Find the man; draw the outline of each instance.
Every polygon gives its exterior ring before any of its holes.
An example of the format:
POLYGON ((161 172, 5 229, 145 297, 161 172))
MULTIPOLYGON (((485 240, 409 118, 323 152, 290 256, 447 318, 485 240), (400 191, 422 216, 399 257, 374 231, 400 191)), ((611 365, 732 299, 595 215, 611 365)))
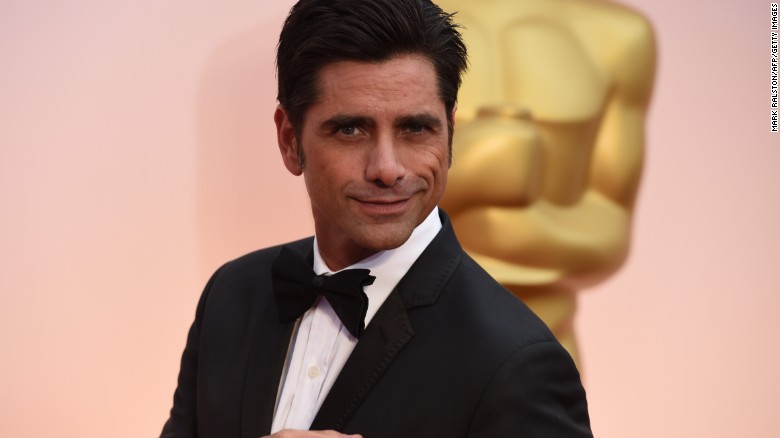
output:
POLYGON ((274 116, 283 163, 292 174, 303 175, 310 196, 316 237, 252 253, 222 266, 205 287, 185 349, 173 407, 162 437, 256 437, 273 433, 276 437, 340 436, 344 433, 366 437, 463 436, 591 437, 584 391, 572 360, 540 320, 466 256, 458 244, 446 215, 436 207, 446 184, 457 92, 466 62, 464 46, 451 18, 428 0, 301 0, 291 11, 280 36, 277 59, 280 103, 274 116))

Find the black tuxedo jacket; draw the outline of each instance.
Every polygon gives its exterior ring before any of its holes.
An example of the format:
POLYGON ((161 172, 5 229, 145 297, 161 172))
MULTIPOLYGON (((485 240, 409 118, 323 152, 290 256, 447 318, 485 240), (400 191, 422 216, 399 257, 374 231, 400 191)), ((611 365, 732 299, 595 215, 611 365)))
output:
MULTIPOLYGON (((585 395, 575 364, 544 324, 520 301, 491 278, 460 247, 446 215, 442 214, 443 228, 390 295, 368 325, 315 418, 311 429, 334 429, 348 433, 360 433, 366 438, 397 437, 586 437, 591 436, 585 395)), ((271 287, 271 265, 281 247, 273 247, 249 254, 223 266, 213 275, 201 297, 183 356, 173 407, 161 437, 254 438, 267 434, 271 426, 277 391, 294 323, 280 323, 271 287)), ((312 261, 312 238, 287 245, 312 261)))

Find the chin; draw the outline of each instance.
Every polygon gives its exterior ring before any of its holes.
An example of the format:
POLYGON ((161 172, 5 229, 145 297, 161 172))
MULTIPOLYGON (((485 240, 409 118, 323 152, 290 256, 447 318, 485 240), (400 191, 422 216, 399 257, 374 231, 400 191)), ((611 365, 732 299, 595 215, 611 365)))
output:
POLYGON ((394 229, 390 230, 370 228, 365 230, 364 239, 360 239, 363 247, 376 251, 389 250, 397 248, 404 244, 410 237, 415 227, 393 227, 394 229))

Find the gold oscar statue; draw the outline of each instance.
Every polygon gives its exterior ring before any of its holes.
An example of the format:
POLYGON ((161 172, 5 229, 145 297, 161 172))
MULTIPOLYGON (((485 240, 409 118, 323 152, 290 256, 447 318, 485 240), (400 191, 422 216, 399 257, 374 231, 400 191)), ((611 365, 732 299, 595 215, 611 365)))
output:
POLYGON ((579 360, 573 322, 579 290, 606 278, 618 269, 627 255, 631 231, 632 212, 642 170, 646 114, 653 84, 656 49, 651 25, 643 16, 624 6, 600 0, 440 0, 436 2, 448 12, 457 12, 456 20, 464 26, 463 35, 469 50, 470 66, 459 95, 451 171, 442 207, 450 213, 455 229, 466 251, 500 282, 529 305, 547 323, 575 360, 579 360))

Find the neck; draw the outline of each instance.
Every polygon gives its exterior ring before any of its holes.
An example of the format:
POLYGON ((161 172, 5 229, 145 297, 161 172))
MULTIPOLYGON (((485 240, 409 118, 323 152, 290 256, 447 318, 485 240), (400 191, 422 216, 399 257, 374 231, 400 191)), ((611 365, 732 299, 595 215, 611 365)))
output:
POLYGON ((327 266, 333 272, 341 270, 362 260, 378 252, 377 250, 373 250, 362 248, 351 247, 347 245, 341 245, 341 247, 330 245, 330 242, 323 241, 318 235, 318 243, 320 255, 327 266))

